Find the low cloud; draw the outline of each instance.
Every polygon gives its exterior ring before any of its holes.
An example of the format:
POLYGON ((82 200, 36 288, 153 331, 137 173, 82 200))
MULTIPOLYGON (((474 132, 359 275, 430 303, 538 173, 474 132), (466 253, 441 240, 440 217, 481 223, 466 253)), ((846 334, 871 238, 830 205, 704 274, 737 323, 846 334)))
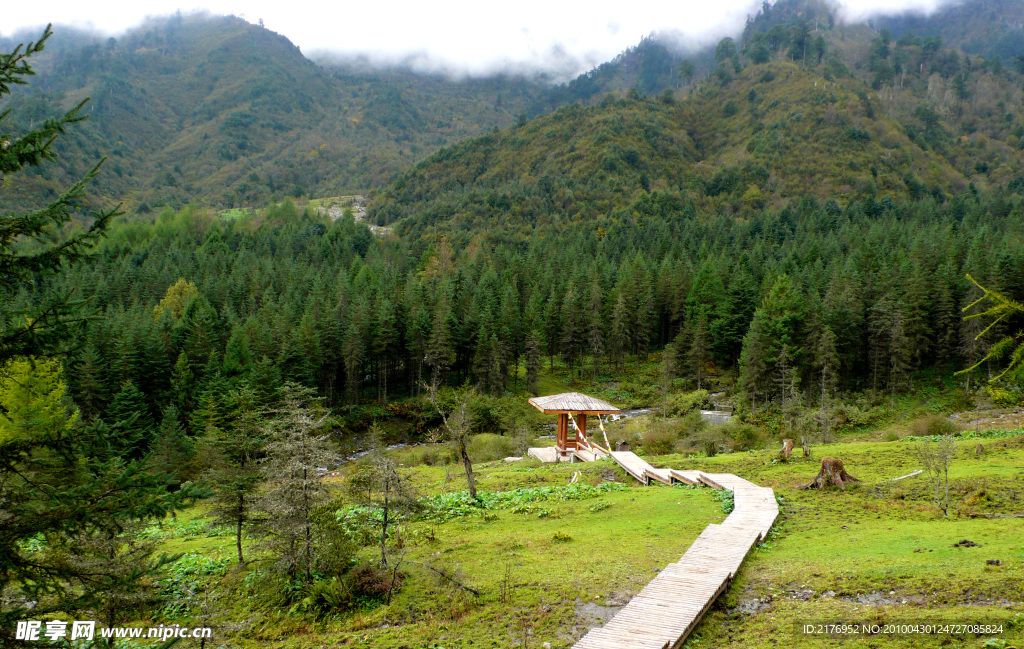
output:
MULTIPOLYGON (((560 79, 569 78, 607 61, 648 35, 657 34, 684 50, 702 46, 741 31, 747 16, 760 10, 761 0, 678 0, 672 4, 657 0, 634 0, 625 7, 619 0, 561 3, 548 0, 519 0, 515 3, 482 3, 465 0, 439 0, 431 3, 390 0, 372 3, 325 3, 303 0, 282 3, 275 0, 195 0, 195 7, 178 6, 179 0, 153 0, 144 4, 114 1, 90 5, 63 0, 42 3, 15 3, 5 14, 4 34, 53 21, 93 29, 114 35, 138 24, 150 14, 173 14, 176 10, 238 15, 254 23, 262 19, 266 27, 282 34, 316 57, 375 65, 398 65, 421 71, 455 75, 483 75, 500 72, 560 79)), ((932 12, 942 4, 939 0, 847 0, 840 4, 840 15, 847 20, 860 20, 877 13, 932 12)))

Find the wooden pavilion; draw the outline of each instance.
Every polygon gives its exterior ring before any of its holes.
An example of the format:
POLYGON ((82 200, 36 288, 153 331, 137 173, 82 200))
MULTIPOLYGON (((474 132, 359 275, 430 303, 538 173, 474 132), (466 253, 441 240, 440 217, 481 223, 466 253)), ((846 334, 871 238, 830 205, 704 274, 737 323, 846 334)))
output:
POLYGON ((587 440, 587 415, 618 414, 620 409, 604 401, 581 393, 572 392, 547 396, 531 398, 529 403, 546 414, 558 414, 557 435, 556 447, 560 456, 584 450, 593 450, 594 446, 601 447, 587 440), (570 418, 576 422, 570 437, 570 418))

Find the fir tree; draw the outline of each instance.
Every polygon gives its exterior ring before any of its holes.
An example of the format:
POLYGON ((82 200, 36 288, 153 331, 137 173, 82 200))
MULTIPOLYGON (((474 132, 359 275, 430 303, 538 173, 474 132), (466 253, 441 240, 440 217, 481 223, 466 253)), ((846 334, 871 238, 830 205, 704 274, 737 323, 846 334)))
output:
POLYGON ((709 359, 709 349, 707 319, 702 313, 698 318, 690 337, 690 344, 686 352, 687 363, 691 373, 695 378, 698 391, 702 388, 704 368, 709 359))
POLYGON ((264 544, 273 554, 277 570, 289 578, 299 578, 306 584, 313 583, 313 573, 318 559, 316 510, 327 501, 330 495, 318 471, 336 466, 340 458, 329 442, 324 430, 329 416, 310 389, 287 382, 283 389, 283 402, 261 429, 268 441, 265 447, 266 457, 261 466, 261 474, 266 484, 260 493, 259 509, 265 516, 261 523, 264 544))
POLYGON ((534 330, 530 334, 527 340, 525 364, 526 364, 526 389, 529 394, 537 394, 537 383, 542 361, 542 343, 540 334, 534 330))
POLYGON ((231 525, 235 532, 236 548, 239 564, 244 563, 242 540, 244 527, 259 518, 255 512, 257 490, 263 475, 258 464, 263 457, 267 436, 267 429, 254 391, 246 386, 230 395, 232 416, 224 425, 208 429, 201 443, 202 453, 206 467, 204 478, 209 481, 214 493, 212 512, 217 523, 231 525))

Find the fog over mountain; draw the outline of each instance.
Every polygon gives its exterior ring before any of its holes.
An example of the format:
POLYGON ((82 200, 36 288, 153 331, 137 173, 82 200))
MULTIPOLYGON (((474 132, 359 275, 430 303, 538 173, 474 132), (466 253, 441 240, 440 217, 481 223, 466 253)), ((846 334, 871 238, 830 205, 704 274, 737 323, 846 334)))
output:
MULTIPOLYGON (((478 75, 499 71, 529 74, 540 73, 561 81, 594 67, 651 34, 668 35, 684 47, 699 47, 740 31, 746 18, 761 8, 761 2, 746 0, 724 0, 714 3, 691 0, 667 4, 656 0, 639 0, 626 6, 612 1, 553 3, 537 0, 483 5, 465 0, 444 0, 433 3, 394 2, 324 4, 303 0, 287 3, 229 0, 202 0, 186 6, 172 0, 158 0, 143 4, 120 2, 85 5, 63 0, 47 3, 18 3, 6 12, 3 36, 52 22, 116 35, 142 22, 147 16, 199 11, 236 15, 280 33, 317 58, 360 58, 375 65, 400 64, 422 71, 478 75)), ((842 15, 856 21, 876 13, 929 12, 948 4, 935 0, 846 0, 839 3, 842 15)))

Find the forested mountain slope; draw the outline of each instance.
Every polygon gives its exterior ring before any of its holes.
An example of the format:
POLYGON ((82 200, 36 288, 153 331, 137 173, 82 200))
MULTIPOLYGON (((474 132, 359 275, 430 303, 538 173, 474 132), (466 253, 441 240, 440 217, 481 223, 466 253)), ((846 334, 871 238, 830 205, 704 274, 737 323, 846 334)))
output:
POLYGON ((378 185, 437 147, 498 126, 509 126, 544 87, 521 80, 502 77, 457 81, 399 70, 380 71, 337 64, 322 67, 307 59, 287 38, 237 18, 197 16, 153 20, 117 39, 102 39, 59 27, 38 64, 38 75, 30 88, 13 94, 9 123, 29 126, 90 96, 87 121, 59 142, 60 171, 49 169, 33 183, 3 194, 4 203, 29 204, 33 195, 50 194, 106 155, 109 159, 105 171, 96 181, 95 192, 110 201, 125 201, 130 208, 195 202, 223 206, 259 203, 286 195, 331 195, 378 185))
POLYGON ((973 2, 949 2, 931 14, 910 13, 876 19, 872 22, 878 29, 889 28, 897 38, 909 32, 924 37, 940 37, 947 45, 957 47, 965 52, 989 58, 999 56, 1004 64, 1015 63, 1018 56, 1024 56, 1024 5, 1016 0, 977 0, 973 2))
MULTIPOLYGON (((924 102, 902 123, 903 111, 887 111, 888 100, 857 79, 823 74, 825 66, 803 69, 794 61, 749 65, 727 80, 709 80, 696 92, 678 101, 670 96, 611 98, 594 107, 570 106, 499 133, 494 133, 441 150, 381 190, 370 208, 382 224, 398 221, 400 231, 419 234, 434 226, 463 231, 466 224, 513 229, 593 219, 614 221, 633 217, 649 201, 669 202, 675 212, 736 214, 745 218, 767 206, 777 208, 805 196, 846 206, 853 201, 917 198, 931 194, 940 202, 971 185, 1005 187, 1017 182, 1022 154, 1015 135, 996 129, 1008 142, 978 134, 954 138, 955 118, 944 120, 924 102)), ((1006 117, 994 127, 1021 125, 1020 108, 1006 104, 1006 117)))
MULTIPOLYGON (((94 186, 100 201, 125 203, 130 210, 198 203, 221 207, 261 204, 287 196, 325 196, 378 187, 439 148, 574 103, 596 106, 608 95, 675 93, 677 100, 696 95, 685 107, 668 107, 664 115, 636 114, 634 119, 652 118, 659 135, 692 139, 693 151, 659 151, 647 170, 633 169, 634 180, 656 182, 663 163, 681 155, 698 178, 750 162, 783 178, 782 186, 761 187, 766 202, 799 193, 798 168, 780 176, 765 158, 770 149, 779 156, 800 159, 803 145, 836 150, 848 169, 828 168, 826 187, 814 185, 816 194, 869 191, 864 161, 877 157, 871 179, 878 191, 898 194, 900 184, 920 182, 925 190, 1011 182, 1022 138, 1020 77, 1015 59, 988 60, 949 49, 967 41, 913 33, 912 19, 890 35, 862 23, 844 24, 831 6, 816 0, 781 0, 752 16, 743 34, 699 51, 684 52, 668 37, 653 36, 567 84, 554 86, 509 75, 457 80, 398 68, 382 69, 336 61, 312 62, 284 37, 234 17, 178 16, 148 22, 119 38, 106 39, 60 27, 40 58, 34 84, 12 95, 10 123, 26 128, 89 96, 89 120, 58 142, 59 164, 0 197, 2 204, 23 206, 47 197, 106 155, 109 164, 94 186), (820 129, 824 136, 811 144, 807 135, 820 129), (751 67, 775 63, 767 71, 751 67)), ((1010 5, 974 0, 970 34, 985 34, 1013 21, 1010 5)), ((743 191, 760 182, 760 168, 741 178, 743 191)), ((38 34, 2 39, 5 47, 38 34)), ((645 145, 618 142, 644 153, 645 145)))

